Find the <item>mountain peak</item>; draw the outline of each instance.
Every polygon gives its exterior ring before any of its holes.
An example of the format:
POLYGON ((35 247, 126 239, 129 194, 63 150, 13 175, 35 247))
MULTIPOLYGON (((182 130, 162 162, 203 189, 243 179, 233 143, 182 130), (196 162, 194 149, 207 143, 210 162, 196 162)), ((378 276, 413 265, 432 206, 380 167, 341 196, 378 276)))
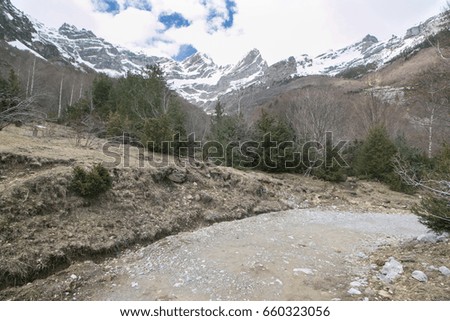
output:
POLYGON ((379 42, 377 38, 374 36, 369 34, 365 36, 362 40, 362 42, 378 43, 379 42))
POLYGON ((197 52, 189 57, 188 57, 184 60, 182 62, 183 65, 197 65, 202 64, 211 65, 215 65, 215 64, 211 57, 210 58, 207 54, 199 52, 197 52))
POLYGON ((68 24, 69 23, 64 23, 58 30, 59 33, 68 37, 69 38, 73 39, 88 38, 96 38, 96 36, 92 31, 84 29, 84 28, 80 30, 76 26, 68 24))
POLYGON ((249 51, 245 57, 247 58, 248 57, 256 57, 261 56, 261 52, 258 49, 254 48, 253 49, 249 51))

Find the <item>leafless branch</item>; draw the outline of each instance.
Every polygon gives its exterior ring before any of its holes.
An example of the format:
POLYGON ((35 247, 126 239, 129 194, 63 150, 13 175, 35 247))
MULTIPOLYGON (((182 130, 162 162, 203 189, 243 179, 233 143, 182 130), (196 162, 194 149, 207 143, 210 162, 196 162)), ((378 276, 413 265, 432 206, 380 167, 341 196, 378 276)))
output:
POLYGON ((19 122, 25 123, 33 121, 38 120, 46 119, 47 115, 45 113, 38 111, 35 107, 38 96, 32 96, 25 99, 20 99, 19 97, 15 97, 8 100, 8 104, 6 107, 0 108, 0 130, 11 124, 19 122))

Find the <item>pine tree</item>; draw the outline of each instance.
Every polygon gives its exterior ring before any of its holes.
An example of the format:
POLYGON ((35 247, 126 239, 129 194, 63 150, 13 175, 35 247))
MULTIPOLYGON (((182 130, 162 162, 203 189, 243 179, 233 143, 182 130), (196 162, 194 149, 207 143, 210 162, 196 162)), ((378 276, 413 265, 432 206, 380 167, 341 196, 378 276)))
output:
POLYGON ((294 132, 283 120, 263 110, 260 117, 256 123, 255 134, 255 140, 261 144, 258 151, 260 157, 259 168, 265 171, 272 172, 289 171, 294 169, 285 167, 288 161, 293 160, 294 145, 294 132))
POLYGON ((387 180, 388 176, 393 173, 393 165, 392 160, 397 151, 395 146, 392 141, 391 141, 385 128, 381 126, 375 126, 370 130, 366 139, 359 150, 356 162, 356 171, 358 175, 365 178, 383 181, 387 180))

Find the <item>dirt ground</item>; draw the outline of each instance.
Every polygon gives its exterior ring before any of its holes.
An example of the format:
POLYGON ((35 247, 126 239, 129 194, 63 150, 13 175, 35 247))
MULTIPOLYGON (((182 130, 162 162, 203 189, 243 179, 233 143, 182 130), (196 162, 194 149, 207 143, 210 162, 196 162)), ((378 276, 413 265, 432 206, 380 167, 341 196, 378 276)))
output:
MULTIPOLYGON (((220 222, 241 219, 265 213, 312 208, 339 211, 403 214, 417 201, 418 197, 395 193, 380 184, 353 179, 341 184, 333 184, 300 175, 288 174, 272 174, 201 165, 193 167, 173 162, 169 165, 159 166, 145 162, 144 166, 138 166, 141 159, 135 149, 131 150, 129 167, 120 165, 110 169, 114 187, 97 201, 88 201, 72 194, 68 189, 73 168, 77 165, 91 167, 94 163, 112 160, 102 153, 103 140, 74 139, 75 134, 61 126, 47 124, 47 128, 33 137, 31 128, 9 127, 0 132, 0 300, 90 300, 90 296, 82 294, 84 288, 111 281, 112 276, 105 272, 103 262, 140 249, 170 235, 191 231, 220 222)), ((448 243, 423 247, 389 247, 373 253, 373 261, 379 261, 391 253, 408 253, 412 251, 418 262, 449 257, 448 243), (436 251, 436 255, 430 256, 428 251, 436 251)), ((408 291, 396 290, 390 299, 405 299, 408 291)), ((441 279, 446 289, 439 298, 449 299, 447 279, 441 279)), ((434 299, 426 291, 412 299, 434 299)))

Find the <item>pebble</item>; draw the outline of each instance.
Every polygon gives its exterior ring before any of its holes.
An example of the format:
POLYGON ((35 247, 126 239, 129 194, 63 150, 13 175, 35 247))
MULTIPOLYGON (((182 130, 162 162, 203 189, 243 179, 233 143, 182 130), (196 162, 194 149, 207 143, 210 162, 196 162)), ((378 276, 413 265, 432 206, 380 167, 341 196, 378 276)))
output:
POLYGON ((131 285, 132 288, 136 288, 140 285, 136 282, 132 282, 131 285))
POLYGON ((298 273, 300 272, 308 275, 314 275, 314 273, 311 269, 305 268, 295 268, 294 267, 293 272, 297 274, 298 273))
POLYGON ((361 282, 357 281, 354 281, 350 283, 350 287, 351 286, 354 288, 358 288, 362 286, 361 282))
POLYGON ((427 282, 428 280, 428 278, 424 272, 416 270, 417 271, 412 272, 412 277, 417 280, 421 282, 427 282))
POLYGON ((378 295, 384 298, 390 298, 393 296, 390 293, 384 290, 380 290, 378 293, 378 295))
POLYGON ((358 252, 356 255, 357 257, 362 259, 366 259, 369 257, 363 252, 358 252))
POLYGON ((450 276, 450 269, 445 266, 442 266, 438 268, 439 272, 440 272, 444 275, 446 276, 450 276))
POLYGON ((348 290, 347 293, 351 295, 360 295, 362 294, 360 290, 359 292, 359 290, 355 288, 352 288, 348 290))
POLYGON ((371 288, 366 288, 364 291, 365 294, 370 296, 375 295, 375 291, 371 288))

